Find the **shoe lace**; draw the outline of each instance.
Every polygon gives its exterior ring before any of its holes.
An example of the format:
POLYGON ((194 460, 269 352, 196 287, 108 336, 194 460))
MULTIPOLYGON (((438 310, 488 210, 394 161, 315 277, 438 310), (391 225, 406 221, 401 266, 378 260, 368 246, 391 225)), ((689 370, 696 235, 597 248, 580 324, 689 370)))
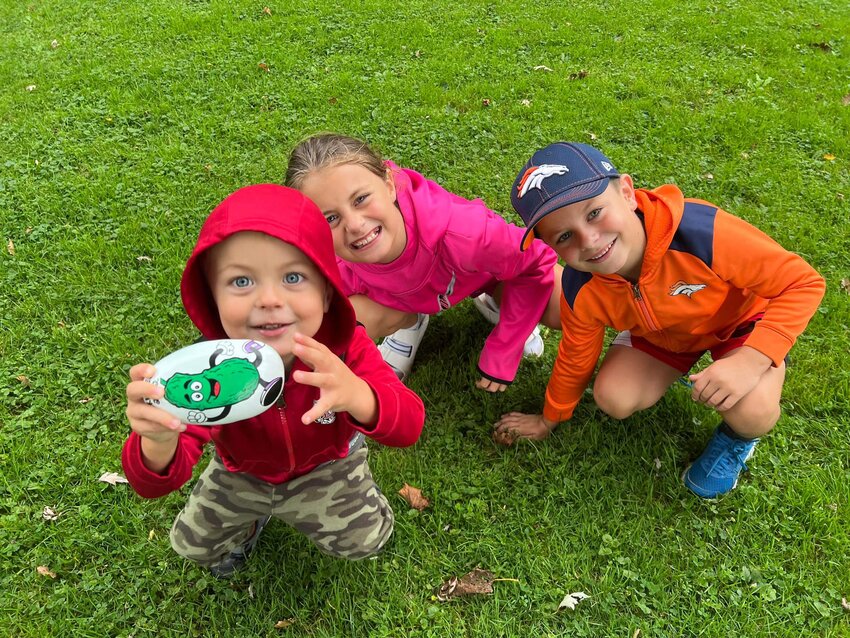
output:
POLYGON ((737 472, 741 469, 748 470, 746 463, 748 448, 748 443, 744 442, 736 442, 731 445, 720 450, 718 455, 712 464, 709 470, 709 474, 714 473, 717 469, 721 475, 726 475, 737 472))

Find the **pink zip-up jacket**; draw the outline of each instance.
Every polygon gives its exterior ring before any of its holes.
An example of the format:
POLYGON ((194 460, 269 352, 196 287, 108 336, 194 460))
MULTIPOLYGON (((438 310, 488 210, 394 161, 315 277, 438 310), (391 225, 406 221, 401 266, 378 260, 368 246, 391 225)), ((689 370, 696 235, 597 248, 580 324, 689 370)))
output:
POLYGON ((122 462, 127 479, 135 491, 145 498, 155 498, 180 488, 190 478, 207 442, 213 440, 217 452, 229 471, 247 473, 275 485, 306 474, 322 463, 347 456, 351 439, 358 431, 387 446, 411 446, 419 437, 424 421, 424 409, 421 399, 398 380, 362 327, 356 324, 353 308, 341 289, 330 229, 316 205, 297 191, 279 185, 263 184, 242 188, 225 199, 207 218, 182 277, 181 294, 188 315, 206 339, 227 338, 204 273, 203 256, 211 247, 240 231, 262 232, 301 249, 321 271, 334 291, 327 314, 314 338, 343 359, 350 369, 369 385, 378 402, 378 420, 373 426, 362 425, 345 412, 336 413, 333 422, 303 424, 300 419, 319 397, 319 388, 292 381, 292 371, 309 369, 298 358, 287 372, 283 393, 277 405, 255 417, 230 424, 210 427, 191 425, 180 436, 175 456, 163 474, 154 473, 143 464, 140 436, 133 431, 123 447, 122 462))
POLYGON ((337 258, 344 287, 348 295, 361 294, 382 305, 407 312, 436 314, 475 294, 492 291, 497 283, 503 283, 499 321, 486 340, 478 362, 479 373, 490 380, 506 384, 514 381, 526 339, 541 319, 552 293, 554 266, 558 256, 540 240, 522 253, 518 249, 524 230, 507 222, 478 199, 470 201, 449 192, 436 183, 409 169, 403 169, 390 162, 397 192, 397 202, 405 223, 408 241, 403 253, 390 264, 350 263, 337 258))

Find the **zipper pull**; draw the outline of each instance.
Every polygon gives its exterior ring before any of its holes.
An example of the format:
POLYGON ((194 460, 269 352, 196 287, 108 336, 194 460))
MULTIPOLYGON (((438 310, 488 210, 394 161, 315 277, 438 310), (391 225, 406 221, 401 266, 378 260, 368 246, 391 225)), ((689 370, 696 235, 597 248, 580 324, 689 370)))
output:
POLYGON ((642 297, 640 292, 639 285, 636 283, 632 285, 632 288, 634 296, 637 301, 642 301, 642 297))

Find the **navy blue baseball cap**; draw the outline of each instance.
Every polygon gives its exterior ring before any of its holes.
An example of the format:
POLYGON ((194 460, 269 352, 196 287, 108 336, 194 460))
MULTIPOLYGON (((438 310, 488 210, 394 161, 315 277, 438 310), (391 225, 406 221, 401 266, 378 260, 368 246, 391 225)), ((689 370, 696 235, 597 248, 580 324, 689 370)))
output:
POLYGON ((609 159, 593 146, 573 142, 555 142, 535 152, 519 173, 511 191, 511 203, 527 227, 519 250, 524 251, 534 239, 533 229, 538 222, 548 214, 562 207, 597 196, 604 192, 610 179, 620 175, 609 159))

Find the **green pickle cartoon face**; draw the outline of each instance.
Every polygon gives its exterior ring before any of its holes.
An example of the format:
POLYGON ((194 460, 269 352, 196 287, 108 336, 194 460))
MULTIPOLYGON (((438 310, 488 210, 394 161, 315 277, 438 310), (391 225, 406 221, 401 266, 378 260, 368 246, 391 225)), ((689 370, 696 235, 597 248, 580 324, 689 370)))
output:
POLYGON ((250 361, 240 358, 231 358, 202 372, 194 374, 176 373, 165 382, 165 400, 175 406, 196 410, 203 410, 233 405, 250 397, 256 390, 260 382, 259 374, 256 368, 250 361))

